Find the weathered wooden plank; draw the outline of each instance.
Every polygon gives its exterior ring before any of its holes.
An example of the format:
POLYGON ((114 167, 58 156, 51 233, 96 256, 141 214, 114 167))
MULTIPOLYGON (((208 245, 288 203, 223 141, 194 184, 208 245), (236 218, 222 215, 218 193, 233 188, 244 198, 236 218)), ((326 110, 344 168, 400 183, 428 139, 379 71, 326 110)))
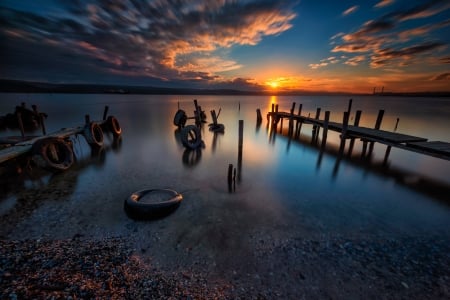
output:
POLYGON ((52 137, 61 138, 66 138, 72 135, 79 134, 83 132, 84 127, 80 126, 75 128, 64 128, 58 131, 44 136, 40 136, 30 139, 17 143, 13 146, 8 147, 0 150, 0 164, 8 160, 15 158, 28 152, 32 149, 32 145, 39 140, 46 138, 52 137))
POLYGON ((450 143, 446 142, 438 141, 431 141, 427 142, 419 142, 407 143, 408 146, 422 150, 427 151, 445 154, 446 155, 450 155, 450 143))

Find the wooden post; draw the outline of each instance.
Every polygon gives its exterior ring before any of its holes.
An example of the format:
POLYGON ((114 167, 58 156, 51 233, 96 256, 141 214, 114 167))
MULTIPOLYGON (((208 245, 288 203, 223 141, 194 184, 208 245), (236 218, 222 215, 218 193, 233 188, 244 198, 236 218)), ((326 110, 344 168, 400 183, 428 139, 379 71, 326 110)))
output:
POLYGON ((90 124, 90 117, 87 113, 85 116, 85 123, 86 125, 90 124))
POLYGON ((279 133, 282 134, 283 126, 283 118, 281 118, 280 130, 279 133))
POLYGON ((321 148, 323 148, 325 147, 327 138, 328 126, 330 115, 330 111, 325 111, 325 116, 323 128, 322 141, 321 148))
POLYGON ((42 129, 43 136, 44 135, 46 135, 46 129, 44 119, 44 115, 43 113, 39 113, 39 119, 42 129))
MULTIPOLYGON (((374 128, 378 130, 379 128, 380 130, 382 119, 383 119, 384 111, 385 110, 379 110, 379 112, 377 118, 376 123, 374 128)), ((370 157, 372 154, 374 147, 375 142, 371 141, 369 145, 368 157, 370 157)))
POLYGON ((212 110, 210 111, 212 119, 214 126, 217 126, 217 116, 215 110, 212 110))
POLYGON ((262 123, 262 119, 261 110, 259 108, 256 110, 257 116, 257 124, 261 124, 262 123))
POLYGON ((345 147, 345 143, 347 131, 348 125, 349 116, 348 111, 345 111, 343 117, 343 125, 341 135, 341 141, 339 151, 339 153, 341 156, 345 147))
POLYGON ((232 191, 233 175, 233 164, 229 164, 228 168, 228 172, 227 179, 229 191, 230 192, 232 191))
MULTIPOLYGON (((315 124, 313 125, 312 134, 312 138, 311 143, 313 143, 315 142, 319 132, 319 126, 315 124)), ((321 108, 317 108, 316 113, 315 120, 318 120, 320 116, 321 108)))
MULTIPOLYGON (((361 110, 357 110, 356 113, 354 124, 355 127, 359 126, 360 119, 362 111, 361 110)), ((347 156, 351 156, 353 149, 355 140, 356 139, 352 137, 350 140, 350 142, 347 156)))
POLYGON ((289 125, 288 134, 290 136, 292 135, 293 131, 293 119, 295 107, 295 104, 297 103, 293 102, 292 107, 290 111, 289 125))
POLYGON ((399 118, 397 118, 394 130, 394 133, 396 131, 398 126, 399 120, 399 118))
POLYGON ((104 109, 103 116, 103 120, 106 120, 109 108, 110 107, 106 105, 104 109))
POLYGON ((25 138, 25 133, 22 119, 21 114, 18 110, 16 113, 16 114, 19 127, 19 130, 20 128, 22 138, 25 138))
POLYGON ((302 123, 301 113, 302 111, 302 104, 299 105, 298 114, 299 118, 297 120, 296 129, 296 133, 295 135, 297 139, 300 135, 300 134, 302 123))
POLYGON ((354 100, 350 99, 349 98, 348 109, 347 111, 350 117, 352 105, 352 101, 354 100))
POLYGON ((383 166, 386 166, 387 164, 389 155, 391 150, 391 146, 387 146, 387 147, 384 158, 383 162, 383 166))
POLYGON ((238 167, 237 174, 238 182, 240 182, 241 178, 242 163, 242 159, 243 141, 243 134, 244 124, 244 120, 239 120, 239 132, 238 151, 238 167))

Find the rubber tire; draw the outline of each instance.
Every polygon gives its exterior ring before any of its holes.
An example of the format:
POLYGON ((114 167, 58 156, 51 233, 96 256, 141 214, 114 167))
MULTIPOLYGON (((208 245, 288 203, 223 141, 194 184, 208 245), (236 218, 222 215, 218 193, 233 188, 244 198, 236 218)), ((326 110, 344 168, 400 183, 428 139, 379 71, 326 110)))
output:
POLYGON ((122 134, 122 130, 118 121, 114 116, 109 116, 107 119, 108 128, 115 138, 121 135, 122 134))
POLYGON ((188 125, 181 130, 181 139, 182 143, 186 148, 191 149, 198 149, 202 144, 200 129, 197 126, 193 125, 188 125))
POLYGON ((137 220, 149 220, 158 219, 164 217, 168 215, 177 209, 183 199, 182 195, 175 191, 170 189, 145 189, 147 190, 142 190, 132 193, 124 202, 124 209, 127 215, 131 218, 137 220), (141 203, 139 200, 145 195, 155 191, 160 191, 166 192, 173 197, 168 200, 155 203, 141 203))
POLYGON ((32 149, 32 157, 36 164, 44 168, 50 169, 56 171, 62 171, 66 170, 70 168, 74 162, 74 156, 72 148, 67 142, 62 139, 50 137, 39 140, 33 144, 32 149), (53 154, 57 154, 57 158, 50 156, 53 154), (62 159, 58 156, 63 155, 62 159))
POLYGON ((184 110, 179 109, 176 113, 174 117, 174 122, 173 120, 174 125, 180 127, 184 127, 186 123, 187 119, 187 116, 184 110))
POLYGON ((94 122, 91 122, 85 126, 83 134, 88 144, 92 147, 96 147, 100 148, 103 147, 104 142, 104 138, 103 131, 98 123, 94 122))

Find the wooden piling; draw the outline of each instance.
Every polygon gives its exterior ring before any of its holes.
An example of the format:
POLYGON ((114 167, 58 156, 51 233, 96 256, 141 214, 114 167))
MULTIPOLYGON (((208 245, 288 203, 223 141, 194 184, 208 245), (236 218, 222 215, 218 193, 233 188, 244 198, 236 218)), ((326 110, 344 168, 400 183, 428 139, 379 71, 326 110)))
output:
POLYGON ((398 119, 397 117, 395 126, 394 131, 395 132, 396 131, 398 126, 399 121, 399 117, 398 119))
MULTIPOLYGON (((312 131, 312 136, 311 143, 315 143, 318 136, 319 130, 320 127, 314 123, 312 131)), ((319 120, 321 110, 320 106, 316 111, 315 120, 319 120)))
MULTIPOLYGON (((376 121, 374 129, 379 130, 381 126, 382 121, 384 113, 384 110, 379 110, 379 112, 376 121)), ((369 147, 367 156, 370 157, 372 155, 374 147, 375 141, 374 143, 373 141, 369 143, 369 147)))
POLYGON ((257 124, 261 124, 262 123, 262 119, 261 110, 259 108, 256 110, 257 116, 257 124))
POLYGON ((347 131, 349 118, 349 114, 348 111, 345 111, 343 115, 343 124, 341 134, 341 139, 339 151, 339 153, 341 156, 343 152, 345 147, 345 143, 347 131))
MULTIPOLYGON (((355 117, 354 124, 355 127, 359 126, 360 119, 362 111, 357 109, 355 117)), ((351 137, 349 147, 347 155, 350 157, 352 154, 353 149, 355 141, 355 138, 351 137)))
MULTIPOLYGON (((302 118, 298 118, 297 120, 296 127, 296 131, 295 136, 297 139, 300 135, 302 123, 302 118)), ((299 104, 299 107, 297 115, 300 117, 301 116, 302 108, 302 104, 299 104)))
POLYGON ((351 99, 349 99, 348 107, 347 111, 350 117, 351 112, 352 104, 352 102, 354 100, 351 99))
POLYGON ((290 112, 289 122, 288 135, 291 136, 293 132, 293 120, 295 107, 296 103, 294 102, 293 102, 290 112))
POLYGON ((86 125, 90 124, 90 118, 89 114, 86 114, 85 117, 85 123, 86 125))
POLYGON ((239 131, 238 150, 238 159, 237 178, 239 183, 241 179, 242 162, 242 158, 243 142, 243 134, 244 124, 244 120, 239 120, 239 131))
POLYGON ((325 111, 325 116, 323 128, 322 141, 321 148, 324 148, 326 144, 328 129, 329 120, 330 116, 330 111, 325 111))
MULTIPOLYGON (((18 110, 16 114, 19 127, 19 130, 20 128, 22 138, 25 138, 25 134, 24 127, 21 114, 18 110)), ((24 104, 23 105, 24 107, 24 104)))
POLYGON ((103 116, 103 120, 106 120, 109 108, 110 107, 106 105, 104 108, 103 116))

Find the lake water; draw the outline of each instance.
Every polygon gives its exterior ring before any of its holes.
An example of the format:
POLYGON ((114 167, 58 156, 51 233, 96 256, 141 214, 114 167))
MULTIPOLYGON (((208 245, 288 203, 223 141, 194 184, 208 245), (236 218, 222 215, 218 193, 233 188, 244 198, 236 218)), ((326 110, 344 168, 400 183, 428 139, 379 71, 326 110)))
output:
MULTIPOLYGON (((105 151, 99 155, 92 155, 82 136, 74 138, 74 146, 77 163, 64 173, 57 174, 32 172, 29 176, 21 175, 3 182, 0 198, 0 214, 15 225, 8 233, 1 229, 0 235, 22 238, 50 237, 62 238, 81 233, 87 236, 116 236, 136 232, 135 222, 127 217, 123 210, 123 200, 134 191, 149 188, 170 188, 182 193, 185 198, 178 210, 163 220, 142 224, 156 230, 161 226, 170 227, 175 234, 172 242, 190 245, 202 242, 218 248, 225 238, 263 231, 268 234, 286 236, 294 232, 303 236, 413 235, 441 234, 449 237, 450 214, 450 161, 393 148, 390 154, 387 167, 380 167, 387 146, 377 144, 370 162, 363 162, 359 157, 362 146, 360 141, 356 141, 352 157, 339 159, 334 152, 339 143, 339 134, 330 132, 324 153, 310 143, 311 125, 303 125, 300 140, 290 139, 285 135, 271 135, 266 122, 266 114, 274 102, 283 111, 289 111, 293 101, 303 105, 302 114, 314 116, 317 107, 331 111, 331 120, 340 122, 348 104, 348 97, 334 96, 298 96, 292 97, 256 96, 86 95, 66 94, 1 94, 0 114, 9 113, 22 102, 37 105, 40 111, 47 113, 46 128, 48 132, 83 124, 85 113, 95 120, 101 120, 105 104, 109 106, 109 113, 117 118, 123 130, 121 143, 114 148, 108 139, 105 151), (179 132, 173 124, 173 117, 179 106, 193 117, 195 97, 211 122, 210 110, 220 111, 218 122, 226 125, 224 134, 212 134, 205 123, 202 130, 203 148, 197 151, 187 151, 180 142, 179 132), (229 163, 238 168, 235 190, 228 189, 227 174, 229 163), (238 120, 244 120, 242 161, 238 167, 238 120), (262 110, 263 122, 259 128, 256 121, 256 108, 262 110), (201 240, 201 236, 209 237, 209 241, 201 240), (25 212, 18 212, 22 207, 27 207, 25 212)), ((361 126, 374 127, 379 108, 386 110, 381 129, 393 130, 399 117, 397 132, 449 142, 450 99, 354 96, 351 121, 356 110, 362 110, 361 126)), ((19 135, 18 131, 5 131, 0 135, 19 135)))

